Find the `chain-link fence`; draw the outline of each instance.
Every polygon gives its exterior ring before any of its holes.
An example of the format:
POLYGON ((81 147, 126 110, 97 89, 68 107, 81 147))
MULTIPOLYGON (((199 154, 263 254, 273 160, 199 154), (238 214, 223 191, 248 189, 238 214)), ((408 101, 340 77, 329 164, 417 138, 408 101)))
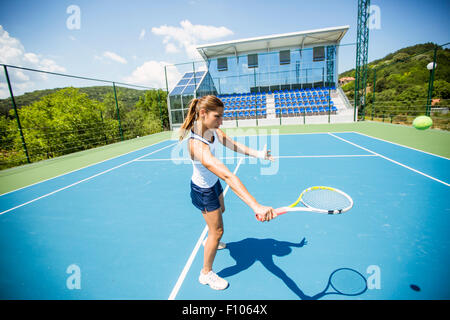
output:
POLYGON ((50 158, 151 134, 170 129, 167 108, 167 94, 165 90, 110 81, 76 76, 1 64, 3 73, 0 77, 1 84, 0 117, 0 169, 6 168, 50 158))

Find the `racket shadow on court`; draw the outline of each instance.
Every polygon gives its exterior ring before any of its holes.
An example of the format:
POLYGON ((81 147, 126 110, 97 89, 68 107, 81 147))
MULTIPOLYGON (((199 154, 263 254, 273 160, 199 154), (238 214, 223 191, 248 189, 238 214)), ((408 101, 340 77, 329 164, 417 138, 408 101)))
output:
POLYGON ((300 248, 308 244, 304 237, 299 243, 284 241, 280 241, 273 239, 265 239, 247 238, 240 241, 227 243, 225 250, 229 250, 231 256, 235 261, 235 265, 225 268, 217 274, 224 278, 232 276, 250 268, 254 263, 258 261, 270 272, 284 282, 285 285, 302 300, 316 300, 330 294, 336 294, 350 296, 355 296, 364 293, 367 289, 367 283, 365 277, 357 271, 349 268, 340 268, 333 271, 329 277, 328 283, 326 287, 323 291, 312 296, 306 295, 292 279, 279 267, 274 263, 273 256, 281 257, 289 255, 294 250, 291 248, 300 248))

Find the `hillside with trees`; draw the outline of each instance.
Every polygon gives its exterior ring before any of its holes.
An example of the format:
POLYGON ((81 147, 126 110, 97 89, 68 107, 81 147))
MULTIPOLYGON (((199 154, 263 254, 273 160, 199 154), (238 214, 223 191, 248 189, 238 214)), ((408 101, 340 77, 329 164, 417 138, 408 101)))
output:
MULTIPOLYGON (((367 90, 365 114, 366 119, 373 117, 379 120, 384 119, 397 123, 410 123, 415 116, 425 113, 430 73, 426 67, 433 59, 435 44, 431 43, 425 43, 403 48, 380 59, 372 61, 368 65, 367 90), (374 75, 376 80, 374 85, 374 75)), ((449 117, 447 111, 449 106, 450 92, 450 52, 449 48, 438 47, 436 58, 436 65, 433 89, 434 109, 433 116, 436 128, 449 129, 449 117)), ((341 86, 350 101, 354 101, 355 80, 341 86)), ((355 68, 340 74, 338 78, 349 77, 355 77, 355 68)), ((359 110, 360 115, 363 110, 359 110)))

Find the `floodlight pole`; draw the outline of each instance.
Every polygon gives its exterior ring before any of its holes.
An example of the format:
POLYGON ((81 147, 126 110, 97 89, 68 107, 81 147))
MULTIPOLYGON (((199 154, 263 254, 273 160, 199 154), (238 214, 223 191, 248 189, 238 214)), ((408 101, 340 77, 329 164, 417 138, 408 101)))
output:
POLYGON ((358 0, 357 34, 356 59, 354 105, 354 121, 357 122, 356 115, 358 107, 362 104, 361 110, 364 118, 365 112, 366 95, 367 73, 368 67, 367 63, 368 57, 369 31, 368 23, 369 15, 370 0, 358 0), (362 90, 361 95, 360 90, 362 90), (363 102, 361 103, 362 98, 363 102))

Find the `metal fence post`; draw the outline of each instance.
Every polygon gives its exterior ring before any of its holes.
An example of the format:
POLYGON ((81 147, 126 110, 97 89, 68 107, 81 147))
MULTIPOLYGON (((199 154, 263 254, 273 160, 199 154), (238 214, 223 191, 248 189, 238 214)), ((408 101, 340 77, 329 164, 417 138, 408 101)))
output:
MULTIPOLYGON (((192 62, 193 67, 193 71, 194 87, 194 99, 198 98, 197 97, 197 92, 196 77, 195 66, 195 62, 192 62)), ((184 119, 184 114, 183 117, 184 119)))
POLYGON ((22 142, 22 145, 24 149, 28 163, 31 163, 29 155, 24 137, 20 121, 19 115, 14 97, 10 80, 6 65, 4 65, 4 69, 7 82, 13 107, 14 109, 17 122, 22 142))
POLYGON ((328 110, 329 108, 328 115, 328 123, 331 123, 330 119, 331 121, 331 87, 329 87, 329 89, 328 96, 329 94, 328 103, 328 110))
POLYGON ((161 90, 157 89, 157 100, 159 111, 160 118, 161 124, 161 131, 164 131, 164 127, 161 108, 160 100, 161 102, 160 95, 160 91, 161 90))
POLYGON ((376 79, 376 67, 374 70, 374 77, 372 89, 373 93, 372 98, 372 112, 371 119, 373 122, 374 118, 375 101, 375 95, 376 79))
POLYGON ((115 100, 117 116, 118 121, 119 125, 119 130, 122 142, 124 140, 122 127, 121 126, 121 122, 120 118, 118 102, 116 90, 115 82, 113 82, 113 87, 115 100))
POLYGON ((429 80, 428 93, 426 111, 426 115, 429 116, 430 116, 431 106, 432 95, 433 89, 433 84, 435 72, 436 62, 437 48, 439 47, 435 46, 434 50, 433 63, 433 67, 431 71, 430 69, 430 76, 429 80))

